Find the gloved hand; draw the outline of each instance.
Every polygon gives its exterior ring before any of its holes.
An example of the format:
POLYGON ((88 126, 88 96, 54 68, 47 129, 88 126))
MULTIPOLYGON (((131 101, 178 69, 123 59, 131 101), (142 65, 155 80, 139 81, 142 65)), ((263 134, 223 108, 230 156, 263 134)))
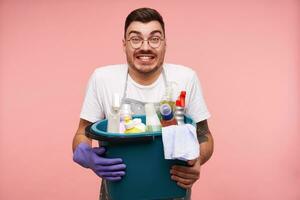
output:
POLYGON ((101 156, 105 153, 105 148, 101 147, 95 147, 93 148, 86 143, 84 142, 83 142, 79 144, 74 152, 73 156, 73 160, 77 163, 86 168, 90 168, 91 169, 100 177, 107 180, 112 181, 116 181, 121 180, 121 177, 125 175, 125 171, 126 166, 123 162, 121 158, 113 158, 115 159, 105 158, 101 156))

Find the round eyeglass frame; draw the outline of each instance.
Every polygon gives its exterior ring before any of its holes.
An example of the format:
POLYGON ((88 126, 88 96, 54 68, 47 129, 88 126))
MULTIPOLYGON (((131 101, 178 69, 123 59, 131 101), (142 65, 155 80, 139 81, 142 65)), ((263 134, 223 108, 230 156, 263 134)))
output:
POLYGON ((160 47, 162 42, 162 41, 166 40, 164 38, 158 37, 160 40, 159 45, 156 47, 154 47, 150 44, 149 39, 151 39, 151 37, 147 39, 142 39, 140 36, 141 42, 141 43, 138 47, 134 47, 134 44, 132 44, 132 38, 131 38, 125 41, 128 41, 133 49, 137 49, 141 48, 145 40, 146 41, 147 41, 148 46, 149 46, 154 49, 156 49, 160 47))

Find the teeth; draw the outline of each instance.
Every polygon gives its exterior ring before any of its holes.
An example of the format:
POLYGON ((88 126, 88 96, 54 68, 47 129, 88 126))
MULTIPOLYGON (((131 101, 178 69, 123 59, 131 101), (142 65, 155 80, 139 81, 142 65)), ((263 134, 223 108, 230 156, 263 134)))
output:
POLYGON ((150 60, 150 58, 148 57, 140 57, 141 60, 150 60))
POLYGON ((138 56, 138 58, 144 61, 147 61, 153 58, 152 56, 138 56))

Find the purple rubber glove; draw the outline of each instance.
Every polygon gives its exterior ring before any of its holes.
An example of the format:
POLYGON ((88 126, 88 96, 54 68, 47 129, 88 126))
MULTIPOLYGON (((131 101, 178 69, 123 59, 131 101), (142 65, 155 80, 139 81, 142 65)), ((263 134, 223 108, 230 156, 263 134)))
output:
POLYGON ((93 148, 86 143, 84 142, 83 142, 79 144, 74 152, 73 157, 74 162, 75 162, 86 168, 90 168, 91 169, 100 177, 107 180, 112 181, 117 181, 121 180, 121 177, 125 175, 125 171, 126 166, 123 162, 121 158, 113 158, 115 159, 105 158, 101 156, 105 153, 105 148, 101 147, 95 147, 93 148))

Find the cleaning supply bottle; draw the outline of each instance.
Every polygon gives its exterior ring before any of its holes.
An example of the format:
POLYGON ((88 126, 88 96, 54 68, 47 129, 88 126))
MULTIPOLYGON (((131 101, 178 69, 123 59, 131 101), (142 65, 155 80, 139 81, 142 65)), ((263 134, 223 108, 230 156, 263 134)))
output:
POLYGON ((186 91, 181 91, 179 98, 181 106, 184 107, 185 107, 185 103, 186 91))
POLYGON ((120 97, 118 93, 114 93, 113 96, 112 101, 112 105, 109 113, 108 114, 108 119, 107 132, 114 133, 120 133, 120 128, 119 130, 120 124, 120 97))
MULTIPOLYGON (((162 106, 164 104, 169 104, 172 110, 173 111, 174 111, 174 107, 175 103, 173 100, 173 90, 172 83, 174 82, 167 82, 167 83, 166 87, 165 92, 160 102, 160 106, 162 106)), ((162 117, 161 112, 157 112, 159 113, 157 113, 160 120, 162 120, 162 117)), ((159 106, 159 111, 160 111, 160 107, 159 106)))
POLYGON ((124 103, 126 104, 122 104, 120 111, 121 122, 122 121, 124 121, 126 117, 130 117, 128 118, 132 119, 132 113, 131 106, 132 105, 128 104, 124 103))
POLYGON ((126 129, 125 124, 125 119, 130 119, 130 120, 132 119, 132 115, 131 106, 130 104, 122 104, 120 111, 120 133, 124 133, 126 129))
POLYGON ((149 103, 145 104, 146 119, 146 123, 147 131, 152 132, 161 131, 161 124, 157 114, 156 113, 155 108, 153 103, 149 103))
POLYGON ((178 125, 182 125, 185 124, 184 121, 184 113, 185 101, 186 93, 185 91, 181 91, 179 98, 176 101, 175 114, 175 118, 176 120, 178 125))
POLYGON ((166 104, 162 104, 160 107, 161 119, 161 123, 162 127, 164 127, 172 125, 176 125, 177 123, 176 119, 174 118, 173 111, 171 107, 168 103, 164 103, 166 104))
POLYGON ((166 86, 165 92, 160 102, 160 105, 168 103, 173 110, 174 107, 175 102, 173 100, 173 93, 172 82, 168 82, 166 86))

